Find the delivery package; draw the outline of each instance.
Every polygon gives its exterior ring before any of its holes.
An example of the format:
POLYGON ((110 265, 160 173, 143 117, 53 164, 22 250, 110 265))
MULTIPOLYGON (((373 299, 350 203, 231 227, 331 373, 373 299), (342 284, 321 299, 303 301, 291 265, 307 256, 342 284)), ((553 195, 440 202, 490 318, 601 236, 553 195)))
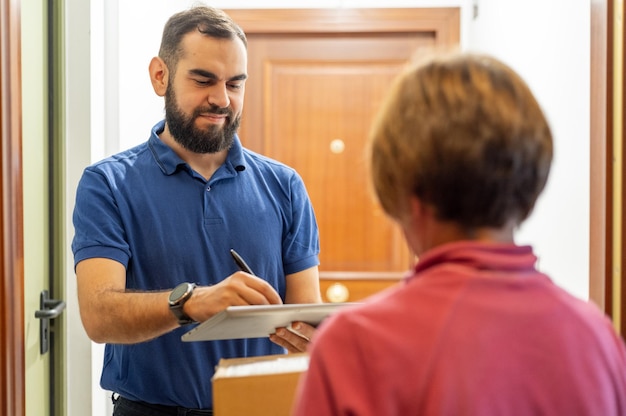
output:
POLYGON ((301 374, 308 368, 309 358, 307 353, 273 355, 254 357, 226 359, 220 359, 213 380, 213 404, 214 416, 241 416, 245 415, 264 416, 289 416, 295 396, 296 388, 301 374))

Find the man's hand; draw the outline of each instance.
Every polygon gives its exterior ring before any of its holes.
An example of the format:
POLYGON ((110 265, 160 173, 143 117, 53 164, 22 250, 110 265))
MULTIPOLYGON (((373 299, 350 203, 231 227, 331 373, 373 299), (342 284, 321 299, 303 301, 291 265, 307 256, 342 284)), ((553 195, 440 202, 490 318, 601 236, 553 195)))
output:
POLYGON ((185 313, 198 322, 202 322, 231 305, 232 306, 281 304, 283 303, 279 295, 269 283, 257 277, 240 271, 233 274, 222 281, 212 286, 197 287, 193 295, 184 306, 185 313))
POLYGON ((290 353, 305 352, 310 341, 314 335, 315 331, 315 327, 302 322, 293 322, 289 328, 277 328, 276 333, 270 335, 270 340, 275 343, 287 349, 290 353))

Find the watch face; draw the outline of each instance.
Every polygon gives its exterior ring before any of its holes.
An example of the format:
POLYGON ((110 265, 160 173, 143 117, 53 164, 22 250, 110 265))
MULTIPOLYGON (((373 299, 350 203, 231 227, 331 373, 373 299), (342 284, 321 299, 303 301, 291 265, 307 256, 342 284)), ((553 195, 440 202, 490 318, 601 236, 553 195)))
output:
POLYGON ((182 283, 175 287, 171 293, 169 298, 170 302, 175 302, 182 298, 189 290, 189 286, 191 286, 187 283, 182 283))

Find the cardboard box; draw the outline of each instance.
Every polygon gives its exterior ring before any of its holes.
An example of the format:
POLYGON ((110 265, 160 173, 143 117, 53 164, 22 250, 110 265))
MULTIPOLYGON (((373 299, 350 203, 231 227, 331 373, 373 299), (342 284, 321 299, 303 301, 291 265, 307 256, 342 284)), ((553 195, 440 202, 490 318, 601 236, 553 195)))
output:
POLYGON ((214 412, 215 416, 243 416, 247 415, 262 416, 289 416, 291 411, 300 375, 308 368, 308 354, 304 353, 297 354, 275 355, 257 357, 226 359, 220 360, 213 378, 213 390, 214 412))

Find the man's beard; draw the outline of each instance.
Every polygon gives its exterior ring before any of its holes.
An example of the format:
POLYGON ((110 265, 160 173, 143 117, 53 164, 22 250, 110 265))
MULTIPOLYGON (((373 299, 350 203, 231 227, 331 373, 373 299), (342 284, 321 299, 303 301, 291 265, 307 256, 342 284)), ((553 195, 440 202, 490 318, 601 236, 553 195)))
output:
POLYGON ((234 136, 238 129, 241 119, 240 115, 235 117, 231 110, 227 108, 221 108, 214 105, 201 108, 196 108, 191 116, 187 117, 176 104, 176 97, 170 83, 166 89, 165 100, 165 118, 170 132, 175 141, 184 148, 192 152, 204 154, 209 153, 216 153, 228 149, 232 146, 234 140, 234 136), (196 118, 201 114, 208 114, 206 113, 219 114, 228 114, 223 127, 213 125, 204 130, 199 129, 195 125, 196 118))

